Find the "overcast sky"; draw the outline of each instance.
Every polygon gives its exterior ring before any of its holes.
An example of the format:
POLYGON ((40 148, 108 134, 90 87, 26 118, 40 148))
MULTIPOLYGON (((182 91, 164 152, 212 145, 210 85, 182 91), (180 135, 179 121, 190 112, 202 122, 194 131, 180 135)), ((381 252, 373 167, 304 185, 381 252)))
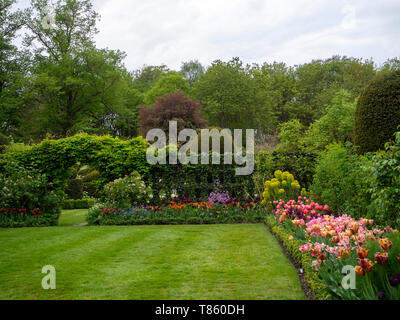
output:
MULTIPOLYGON (((327 58, 336 54, 364 58, 372 58, 378 63, 383 63, 386 59, 400 56, 400 0, 354 0, 176 0, 92 0, 96 11, 102 16, 98 26, 99 32, 96 38, 97 46, 123 50, 128 54, 125 63, 129 70, 137 69, 143 65, 156 65, 165 64, 174 69, 178 69, 183 61, 197 59, 205 65, 210 65, 213 60, 220 59, 225 61, 239 56, 245 63, 282 61, 290 65, 300 64, 318 58, 327 58)), ((30 0, 18 0, 18 7, 26 7, 30 0)))

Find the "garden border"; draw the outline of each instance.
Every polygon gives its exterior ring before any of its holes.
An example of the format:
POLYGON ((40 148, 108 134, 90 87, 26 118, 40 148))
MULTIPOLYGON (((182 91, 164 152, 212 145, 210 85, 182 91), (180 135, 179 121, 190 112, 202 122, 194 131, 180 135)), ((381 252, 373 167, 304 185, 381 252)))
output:
POLYGON ((295 268, 298 275, 300 281, 301 287, 308 300, 316 300, 313 295, 310 287, 305 276, 305 272, 300 263, 296 262, 292 255, 288 251, 286 246, 282 240, 277 234, 273 232, 269 225, 265 222, 264 223, 264 224, 267 229, 275 238, 278 242, 282 249, 285 255, 295 268))

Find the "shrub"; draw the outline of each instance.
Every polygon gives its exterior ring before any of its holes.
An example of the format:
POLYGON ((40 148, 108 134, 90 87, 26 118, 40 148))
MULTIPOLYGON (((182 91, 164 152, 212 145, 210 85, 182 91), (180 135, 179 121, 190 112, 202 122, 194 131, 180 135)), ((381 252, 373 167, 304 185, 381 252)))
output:
POLYGON ((83 195, 83 181, 80 179, 72 179, 68 181, 68 184, 65 192, 70 198, 75 199, 81 199, 83 195))
POLYGON ((62 199, 61 192, 52 190, 52 185, 48 181, 46 176, 34 171, 30 171, 12 162, 6 164, 0 174, 0 206, 7 214, 1 215, 1 226, 26 226, 49 225, 57 225, 58 217, 60 213, 62 199))
POLYGON ((321 152, 330 144, 351 142, 353 137, 354 127, 354 118, 356 107, 356 103, 351 95, 345 91, 340 91, 333 99, 331 104, 327 109, 326 115, 313 123, 308 128, 302 141, 304 144, 307 151, 314 152, 321 152))
POLYGON ((152 192, 151 188, 147 187, 143 181, 140 175, 136 172, 132 172, 131 175, 127 176, 123 178, 117 179, 112 182, 105 185, 104 190, 104 200, 112 203, 120 207, 124 208, 128 208, 135 204, 144 203, 148 202, 152 196, 152 192))
POLYGON ((280 143, 277 148, 279 151, 288 152, 294 152, 299 151, 304 129, 303 125, 301 123, 298 119, 293 119, 288 122, 280 124, 279 127, 280 132, 278 136, 280 143))
POLYGON ((159 128, 168 133, 169 127, 169 121, 174 120, 178 121, 178 132, 185 128, 189 128, 194 129, 206 127, 207 121, 202 118, 200 114, 201 106, 199 102, 191 99, 180 92, 176 93, 168 94, 157 101, 153 107, 143 106, 139 109, 140 129, 143 136, 146 136, 148 130, 155 128, 159 128))
POLYGON ((257 192, 263 192, 264 188, 264 182, 272 176, 276 170, 288 171, 294 175, 302 187, 307 188, 311 185, 315 171, 318 155, 313 153, 305 152, 298 152, 290 153, 274 151, 271 153, 261 151, 255 154, 255 163, 254 182, 256 185, 257 192))
POLYGON ((323 154, 317 165, 313 182, 310 190, 319 196, 322 202, 329 204, 334 213, 350 214, 355 217, 367 216, 370 199, 369 189, 372 183, 371 177, 364 171, 363 167, 367 165, 369 161, 367 157, 357 156, 354 152, 350 143, 344 146, 338 144, 334 144, 327 147, 327 149, 323 154))
POLYGON ((285 199, 283 200, 293 199, 300 194, 300 185, 298 181, 294 179, 294 176, 287 171, 283 172, 281 170, 277 170, 274 174, 274 178, 265 182, 265 189, 263 193, 263 199, 262 204, 267 204, 267 202, 276 201, 276 200, 285 199))
POLYGON ((8 146, 10 144, 8 139, 4 134, 0 133, 0 153, 1 153, 5 150, 6 146, 8 146))
POLYGON ((363 90, 359 99, 356 111, 355 120, 354 142, 357 148, 360 153, 373 152, 383 148, 385 143, 392 139, 400 123, 400 71, 396 71, 391 73, 379 75, 374 81, 363 90))
POLYGON ((79 200, 72 199, 68 199, 63 201, 63 209, 67 210, 70 209, 88 209, 94 206, 95 200, 93 199, 77 199, 79 200))
POLYGON ((372 163, 368 168, 372 174, 374 179, 372 189, 371 187, 372 197, 372 201, 370 217, 375 219, 378 223, 388 223, 396 226, 400 226, 400 174, 400 132, 396 133, 395 143, 387 145, 387 149, 386 152, 379 152, 373 156, 372 163))

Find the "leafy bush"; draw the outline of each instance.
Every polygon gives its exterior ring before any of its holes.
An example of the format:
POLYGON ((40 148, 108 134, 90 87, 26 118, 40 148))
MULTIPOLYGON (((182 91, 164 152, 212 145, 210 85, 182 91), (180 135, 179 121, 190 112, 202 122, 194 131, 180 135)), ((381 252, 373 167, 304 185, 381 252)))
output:
POLYGON ((344 143, 352 141, 354 129, 354 119, 356 107, 356 102, 352 96, 347 91, 339 91, 333 99, 331 105, 327 108, 326 115, 313 123, 310 126, 306 131, 304 137, 300 142, 303 143, 306 150, 312 152, 322 152, 329 144, 338 143, 344 143))
POLYGON ((369 189, 372 183, 372 179, 362 168, 368 164, 368 158, 357 156, 353 151, 351 144, 344 146, 337 144, 329 145, 320 159, 316 168, 313 183, 310 190, 319 196, 322 202, 329 204, 333 211, 340 214, 349 214, 357 218, 368 215, 368 208, 370 201, 370 196, 369 189))
MULTIPOLYGON (((284 200, 293 199, 300 194, 300 185, 298 181, 294 179, 294 176, 287 171, 283 172, 281 170, 277 170, 274 174, 274 178, 265 182, 265 189, 263 193, 263 199, 262 204, 266 204, 269 202, 278 200, 282 199, 284 200)), ((303 194, 305 191, 303 189, 303 194)))
POLYGON ((56 225, 60 212, 62 199, 61 192, 52 191, 52 185, 48 181, 46 176, 34 171, 30 171, 12 162, 6 164, 0 174, 0 206, 4 211, 1 217, 1 226, 27 226, 50 225, 56 225))
POLYGON ((278 151, 287 152, 295 152, 301 150, 301 141, 303 136, 304 128, 301 122, 297 119, 293 119, 288 122, 280 124, 279 127, 280 132, 278 136, 280 143, 277 148, 278 151))
POLYGON ((93 199, 77 199, 79 200, 72 199, 68 199, 63 201, 63 205, 62 208, 67 210, 70 209, 88 209, 95 205, 95 200, 93 199))
POLYGON ((70 197, 68 198, 77 199, 81 199, 83 195, 83 181, 80 179, 72 179, 68 181, 68 183, 65 193, 70 197))
POLYGON ((307 152, 298 152, 290 153, 274 151, 271 153, 261 151, 256 153, 255 158, 255 171, 253 175, 253 179, 257 193, 261 195, 265 188, 264 184, 274 173, 277 170, 287 171, 293 174, 299 182, 301 186, 308 189, 312 182, 318 156, 319 155, 307 152))
POLYGON ((397 132, 395 138, 395 143, 387 145, 387 149, 386 152, 380 152, 374 155, 371 166, 367 167, 372 174, 374 179, 372 189, 371 187, 372 199, 371 212, 370 216, 380 223, 388 223, 396 226, 400 226, 400 173, 400 132, 397 132))
POLYGON ((5 150, 6 146, 8 146, 10 143, 8 139, 4 134, 0 133, 0 153, 1 153, 5 150))
POLYGON ((359 99, 356 111, 355 120, 354 142, 360 153, 373 152, 383 148, 385 143, 393 139, 393 136, 397 129, 400 123, 400 71, 396 71, 391 73, 378 75, 374 81, 363 90, 359 99))
POLYGON ((117 179, 112 182, 108 183, 104 188, 104 201, 110 202, 119 207, 125 208, 129 208, 133 205, 141 203, 147 203, 152 196, 152 192, 151 188, 147 187, 143 181, 139 173, 135 172, 132 172, 131 175, 121 178, 117 179))

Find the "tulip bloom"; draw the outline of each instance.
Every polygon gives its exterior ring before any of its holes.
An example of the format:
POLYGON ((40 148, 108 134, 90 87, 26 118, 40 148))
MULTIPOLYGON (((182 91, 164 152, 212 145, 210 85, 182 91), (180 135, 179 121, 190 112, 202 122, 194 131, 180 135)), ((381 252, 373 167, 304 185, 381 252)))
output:
POLYGON ((382 253, 378 252, 375 255, 375 261, 379 264, 384 264, 388 263, 388 253, 386 252, 382 253))
POLYGON ((390 250, 392 246, 392 242, 387 239, 379 239, 379 243, 381 247, 384 251, 386 251, 390 250))
POLYGON ((365 271, 370 272, 373 270, 374 264, 371 260, 367 259, 359 259, 359 263, 360 267, 362 267, 365 271))
POLYGON ((357 254, 360 259, 364 259, 368 257, 369 251, 367 249, 360 247, 362 248, 357 249, 357 254))
POLYGON ((360 266, 356 266, 355 269, 356 273, 360 276, 362 277, 365 276, 365 270, 360 266))

